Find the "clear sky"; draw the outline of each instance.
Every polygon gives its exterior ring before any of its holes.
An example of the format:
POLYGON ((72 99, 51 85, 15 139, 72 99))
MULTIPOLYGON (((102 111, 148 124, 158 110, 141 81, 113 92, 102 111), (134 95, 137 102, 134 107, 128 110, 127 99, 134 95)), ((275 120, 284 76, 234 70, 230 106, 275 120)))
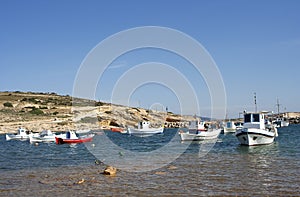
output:
MULTIPOLYGON (((175 29, 185 33, 195 39, 205 47, 215 61, 222 76, 226 90, 227 102, 227 112, 229 117, 237 117, 240 111, 254 109, 253 94, 257 94, 258 110, 276 110, 275 104, 277 97, 281 104, 281 111, 300 111, 300 93, 299 89, 300 77, 300 1, 255 0, 251 1, 216 0, 210 1, 175 1, 171 0, 159 1, 92 1, 66 0, 32 1, 0 0, 0 64, 1 68, 0 85, 0 91, 17 91, 54 92, 72 95, 74 81, 79 68, 85 57, 96 45, 107 37, 126 29, 143 26, 160 26, 175 29)), ((163 108, 167 105, 170 111, 178 112, 178 102, 171 91, 162 89, 155 84, 138 88, 131 97, 130 105, 137 105, 150 108, 154 103, 162 103, 163 108), (163 96, 157 101, 149 95, 159 94, 163 96)), ((111 64, 111 68, 121 67, 126 70, 137 64, 146 61, 155 61, 172 64, 179 70, 185 62, 174 57, 166 52, 153 52, 145 50, 130 54, 124 55, 111 64)), ((196 84, 195 90, 201 95, 200 104, 202 108, 201 116, 209 116, 210 103, 208 91, 203 79, 193 79, 193 71, 184 74, 196 84)), ((125 70, 119 69, 116 74, 110 69, 103 78, 107 87, 115 82, 125 70)), ((99 87, 96 98, 105 101, 111 98, 99 87)), ((199 113, 191 110, 187 113, 199 113)))

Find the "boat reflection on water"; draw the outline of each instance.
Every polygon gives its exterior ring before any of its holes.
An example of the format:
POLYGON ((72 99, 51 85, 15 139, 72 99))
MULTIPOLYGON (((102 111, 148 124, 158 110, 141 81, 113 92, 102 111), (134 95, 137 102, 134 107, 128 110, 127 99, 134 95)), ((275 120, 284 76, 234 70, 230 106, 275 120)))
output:
POLYGON ((239 153, 246 154, 251 154, 266 155, 270 154, 274 155, 275 153, 279 151, 278 148, 278 143, 274 142, 276 143, 269 144, 262 146, 247 146, 241 145, 237 146, 237 150, 239 153))
MULTIPOLYGON (((247 176, 255 176, 256 181, 260 183, 261 187, 262 193, 269 193, 270 187, 275 181, 271 179, 276 173, 276 176, 280 176, 281 172, 274 171, 278 166, 276 158, 276 155, 278 155, 278 144, 276 143, 263 146, 238 146, 237 151, 241 153, 243 159, 241 164, 236 168, 244 178, 247 176)), ((241 181, 244 182, 243 178, 241 181)))

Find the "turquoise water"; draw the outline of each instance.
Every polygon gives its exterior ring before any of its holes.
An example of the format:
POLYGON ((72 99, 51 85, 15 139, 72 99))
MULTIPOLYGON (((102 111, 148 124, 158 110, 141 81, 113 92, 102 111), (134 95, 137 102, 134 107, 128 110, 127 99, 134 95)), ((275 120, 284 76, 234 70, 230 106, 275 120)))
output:
MULTIPOLYGON (((95 159, 105 160, 105 158, 97 158, 89 152, 85 145, 81 144, 73 145, 40 144, 36 146, 25 141, 5 141, 5 136, 0 134, 0 197, 9 195, 16 196, 47 196, 51 195, 76 196, 82 195, 87 196, 112 195, 121 196, 125 195, 136 196, 160 196, 173 195, 177 196, 198 195, 203 196, 212 195, 265 196, 269 195, 290 196, 299 196, 300 182, 299 168, 300 164, 300 125, 293 125, 279 129, 279 136, 274 143, 270 145, 253 147, 241 146, 233 134, 221 135, 209 152, 204 154, 200 154, 204 147, 202 143, 197 142, 190 144, 180 157, 160 168, 144 172, 133 172, 121 170, 113 177, 108 177, 101 174, 106 165, 95 165, 95 159), (77 183, 84 178, 83 184, 77 183)), ((174 136, 173 145, 177 147, 184 146, 180 141, 175 129, 167 129, 164 134, 145 138, 141 138, 117 133, 106 132, 106 136, 123 148, 137 153, 151 151, 166 146, 174 136)), ((96 147, 102 136, 98 134, 94 140, 96 147)), ((127 157, 120 153, 119 157, 127 157)))

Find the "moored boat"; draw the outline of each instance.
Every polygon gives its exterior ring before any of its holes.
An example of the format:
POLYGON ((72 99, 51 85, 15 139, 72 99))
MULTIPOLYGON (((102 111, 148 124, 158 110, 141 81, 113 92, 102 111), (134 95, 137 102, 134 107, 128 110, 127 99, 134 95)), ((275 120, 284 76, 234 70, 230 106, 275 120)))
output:
POLYGON ((260 145, 273 143, 274 139, 278 136, 277 129, 267 120, 266 116, 267 112, 254 112, 256 113, 248 112, 244 112, 244 122, 243 127, 242 129, 238 129, 235 134, 241 144, 250 146, 255 145, 260 145))
POLYGON ((212 127, 209 123, 202 121, 197 121, 199 120, 190 122, 188 131, 186 132, 180 131, 179 134, 181 138, 182 141, 198 141, 215 139, 218 137, 221 132, 221 129, 216 127, 212 127), (196 127, 194 126, 197 125, 196 127))
POLYGON ((233 121, 229 121, 227 122, 226 122, 225 126, 223 128, 224 133, 235 133, 237 129, 235 123, 233 121))
POLYGON ((277 99, 277 105, 276 103, 277 109, 277 116, 276 120, 273 120, 272 122, 275 127, 284 127, 289 126, 289 122, 287 118, 286 119, 285 115, 280 115, 280 106, 281 104, 279 103, 279 99, 277 99))
POLYGON ((164 129, 164 127, 155 128, 151 128, 150 125, 150 123, 146 121, 142 121, 144 122, 139 122, 137 130, 136 128, 128 128, 127 130, 129 135, 130 134, 140 136, 148 136, 156 134, 160 134, 163 133, 164 129))
POLYGON ((28 140, 30 136, 31 134, 32 136, 31 132, 25 129, 20 127, 17 132, 19 133, 15 134, 6 134, 6 138, 7 142, 9 140, 28 140))
POLYGON ((207 131, 203 131, 196 133, 185 132, 181 132, 179 133, 182 141, 196 141, 209 140, 218 138, 219 134, 221 133, 221 129, 208 129, 207 131))
POLYGON ((207 122, 203 121, 196 120, 194 121, 190 121, 189 124, 189 129, 188 127, 189 132, 192 132, 205 131, 208 129, 208 125, 209 125, 207 122))
POLYGON ((43 130, 42 132, 37 135, 30 135, 29 139, 30 141, 30 143, 41 142, 55 142, 55 137, 66 138, 66 134, 55 134, 50 130, 43 130))
POLYGON ((75 131, 68 131, 65 138, 59 137, 55 137, 56 144, 62 144, 69 143, 67 144, 77 143, 81 143, 88 142, 92 141, 92 140, 94 136, 94 134, 90 134, 81 136, 78 136, 75 131))
POLYGON ((272 122, 275 127, 284 127, 289 126, 289 120, 288 122, 287 118, 285 118, 281 117, 283 118, 278 118, 272 122))

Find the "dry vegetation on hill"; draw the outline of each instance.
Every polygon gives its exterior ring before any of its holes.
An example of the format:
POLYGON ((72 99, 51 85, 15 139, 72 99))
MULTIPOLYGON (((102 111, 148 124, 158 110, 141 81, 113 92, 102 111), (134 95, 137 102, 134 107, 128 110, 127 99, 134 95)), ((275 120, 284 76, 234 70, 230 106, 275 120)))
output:
POLYGON ((173 124, 175 126, 181 121, 187 121, 193 118, 188 116, 184 117, 170 113, 148 110, 140 108, 136 108, 123 106, 83 99, 74 99, 68 95, 64 96, 58 95, 55 93, 35 93, 29 92, 25 93, 16 91, 17 92, 0 92, 0 133, 15 132, 20 127, 25 127, 26 129, 38 132, 44 129, 49 129, 53 131, 65 131, 71 129, 108 129, 112 127, 136 126, 138 122, 143 120, 150 121, 155 126, 159 126, 165 124, 173 124))

